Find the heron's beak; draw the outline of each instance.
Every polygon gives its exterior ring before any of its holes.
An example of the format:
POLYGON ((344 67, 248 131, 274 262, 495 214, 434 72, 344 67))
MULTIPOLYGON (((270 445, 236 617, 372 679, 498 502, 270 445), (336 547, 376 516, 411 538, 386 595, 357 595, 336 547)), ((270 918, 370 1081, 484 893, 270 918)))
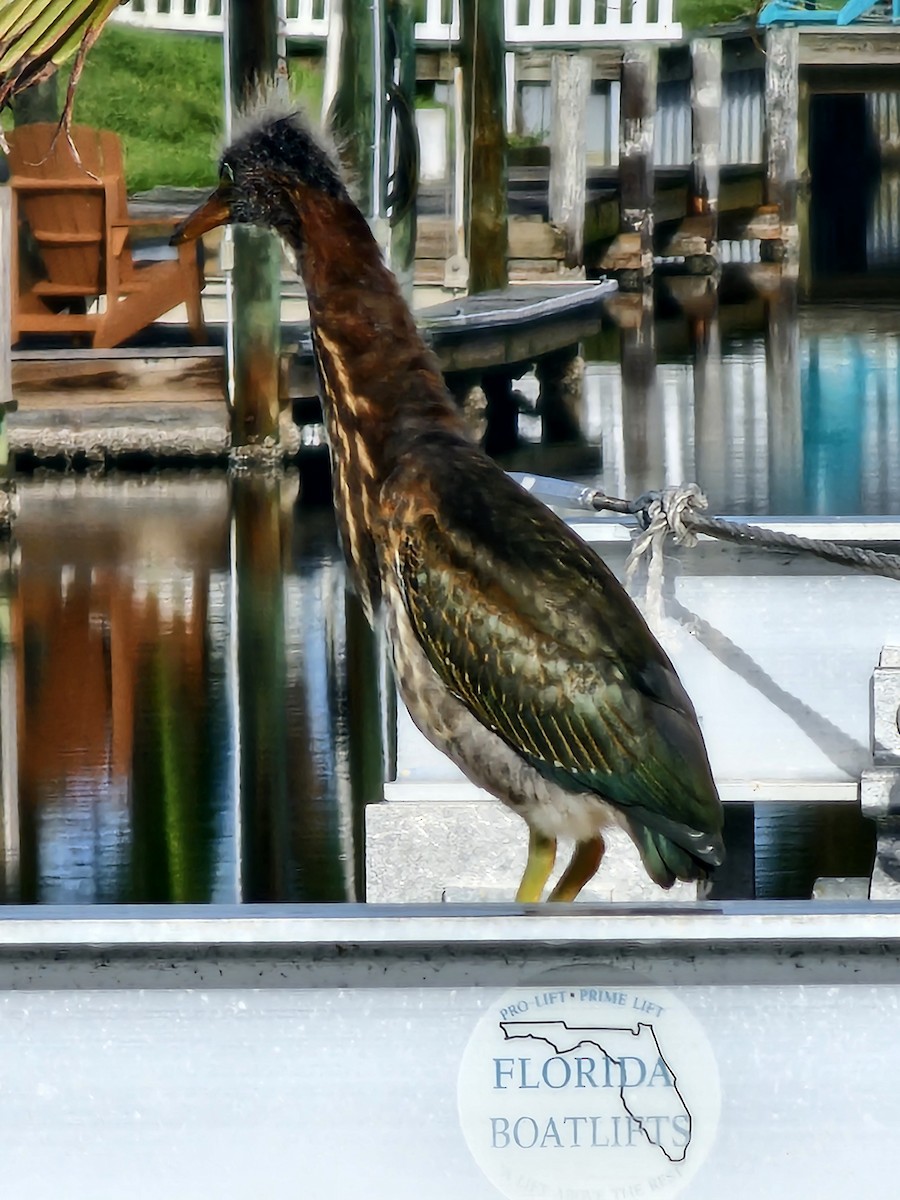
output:
POLYGON ((230 190, 225 184, 221 184, 207 200, 196 209, 175 229, 170 240, 170 245, 177 245, 183 242, 199 238, 209 230, 229 222, 231 218, 231 203, 230 190))

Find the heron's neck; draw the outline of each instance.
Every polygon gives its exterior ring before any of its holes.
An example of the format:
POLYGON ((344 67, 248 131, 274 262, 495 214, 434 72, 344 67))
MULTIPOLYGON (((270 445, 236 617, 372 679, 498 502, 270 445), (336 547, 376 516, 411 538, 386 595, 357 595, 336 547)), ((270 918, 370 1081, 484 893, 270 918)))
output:
POLYGON ((379 476, 389 473, 408 440, 439 429, 466 435, 462 419, 446 388, 437 360, 424 344, 392 273, 385 266, 378 246, 364 218, 350 201, 315 194, 303 207, 303 248, 298 260, 306 287, 325 405, 333 409, 333 419, 350 434, 365 441, 379 476))
MULTIPOLYGON (((301 228, 292 240, 307 293, 326 426, 331 447, 335 500, 345 551, 366 604, 368 593, 377 593, 377 569, 371 532, 378 513, 379 488, 400 460, 417 441, 435 435, 468 441, 463 419, 446 388, 437 360, 421 339, 412 316, 364 218, 350 201, 309 192, 297 205, 301 228)), ((376 605, 377 595, 372 594, 370 609, 376 605)))

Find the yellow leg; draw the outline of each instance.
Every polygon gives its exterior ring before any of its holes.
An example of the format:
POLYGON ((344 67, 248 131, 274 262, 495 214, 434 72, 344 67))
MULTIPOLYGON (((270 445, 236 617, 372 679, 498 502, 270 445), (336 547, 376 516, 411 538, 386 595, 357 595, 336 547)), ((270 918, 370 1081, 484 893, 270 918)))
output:
POLYGON ((596 873, 604 853, 605 847, 602 837, 598 836, 592 839, 576 844, 571 860, 550 896, 550 901, 573 901, 584 887, 596 873))
POLYGON ((545 837, 530 829, 528 859, 516 897, 518 903, 530 903, 540 901, 544 887, 554 866, 557 846, 556 839, 545 837))

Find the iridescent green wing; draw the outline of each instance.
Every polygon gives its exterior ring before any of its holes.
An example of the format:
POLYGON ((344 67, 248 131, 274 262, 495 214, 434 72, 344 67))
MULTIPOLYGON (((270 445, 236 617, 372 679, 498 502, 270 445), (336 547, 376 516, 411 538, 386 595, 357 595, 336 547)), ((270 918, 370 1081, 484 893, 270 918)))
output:
POLYGON ((492 729, 540 772, 571 791, 596 791, 642 824, 679 843, 706 862, 721 858, 721 812, 693 708, 666 656, 611 571, 558 518, 478 454, 447 449, 394 479, 385 494, 395 509, 388 540, 410 620, 427 657, 444 683, 484 725, 492 729))

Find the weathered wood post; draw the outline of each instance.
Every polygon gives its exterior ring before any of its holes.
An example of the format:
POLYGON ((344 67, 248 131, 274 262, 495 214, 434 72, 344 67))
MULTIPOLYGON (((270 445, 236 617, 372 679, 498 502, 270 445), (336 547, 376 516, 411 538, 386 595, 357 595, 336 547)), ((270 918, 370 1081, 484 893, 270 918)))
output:
POLYGON ((621 86, 619 170, 620 186, 620 225, 631 252, 628 256, 628 266, 619 272, 620 287, 633 290, 641 288, 653 272, 653 220, 654 174, 653 131, 656 106, 658 66, 658 50, 655 46, 635 44, 627 47, 623 53, 621 86))
POLYGON ((388 11, 391 60, 388 65, 392 75, 395 115, 390 137, 396 176, 392 183, 388 198, 390 202, 390 265, 408 302, 412 299, 416 241, 416 214, 415 197, 417 178, 402 179, 401 163, 413 174, 418 175, 418 144, 415 126, 416 61, 415 38, 415 14, 412 0, 389 0, 388 11), (412 127, 405 130, 398 117, 402 107, 412 127), (412 138, 412 145, 402 145, 403 136, 412 138), (404 194, 404 187, 410 188, 409 194, 404 194))
POLYGON ((469 187, 467 210, 467 254, 469 265, 469 293, 475 293, 506 287, 508 280, 507 262, 508 244, 507 213, 507 154, 504 110, 505 80, 504 6, 499 3, 481 3, 477 0, 460 0, 460 60, 463 72, 465 120, 466 176, 469 187))
POLYGON ((539 385, 538 410, 542 420, 542 443, 549 444, 583 441, 581 418, 585 364, 579 352, 579 345, 575 344, 542 356, 535 364, 535 372, 539 385))
POLYGON ((692 78, 691 83, 692 138, 691 210, 697 235, 706 241, 706 255, 691 256, 689 266, 696 270, 715 268, 719 261, 718 224, 722 90, 722 40, 717 38, 696 38, 691 43, 692 78))
POLYGON ((797 219, 799 120, 799 34, 797 29, 772 26, 766 32, 765 104, 766 154, 766 202, 778 209, 781 223, 781 238, 762 242, 761 255, 764 260, 782 261, 795 268, 798 260, 799 242, 797 219))
POLYGON ((583 256, 586 186, 586 113, 592 78, 592 60, 587 54, 554 54, 551 59, 551 120, 550 143, 549 218, 551 224, 563 230, 566 236, 566 264, 570 267, 582 266, 583 256))
MULTIPOLYGON (((475 294, 508 286, 507 155, 505 114, 505 71, 504 6, 472 0, 460 0, 460 60, 463 117, 462 130, 457 129, 457 139, 462 135, 464 147, 464 224, 469 294, 475 294)), ((509 449, 516 443, 518 414, 508 373, 487 373, 482 381, 486 404, 486 430, 484 444, 490 453, 509 449)))
MULTIPOLYGON (((232 318, 228 325, 229 397, 232 408, 232 442, 235 447, 272 448, 279 440, 281 249, 277 239, 271 232, 248 226, 233 227, 232 318)), ((236 115, 253 109, 275 93, 278 67, 278 0, 228 0, 225 23, 228 130, 230 134, 232 112, 236 115)))

